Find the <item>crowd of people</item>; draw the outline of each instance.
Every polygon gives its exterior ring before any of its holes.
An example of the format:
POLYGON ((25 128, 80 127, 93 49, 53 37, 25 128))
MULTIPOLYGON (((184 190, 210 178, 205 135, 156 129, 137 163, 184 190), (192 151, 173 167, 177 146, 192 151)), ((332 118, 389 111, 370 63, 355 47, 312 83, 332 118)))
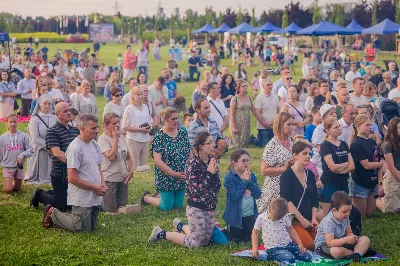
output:
POLYGON ((376 117, 378 103, 386 98, 400 103, 400 82, 395 62, 390 62, 388 72, 381 73, 382 69, 373 63, 350 62, 346 72, 346 55, 333 50, 327 50, 323 60, 318 60, 316 53, 304 51, 303 76, 296 84, 288 66, 281 66, 279 79, 273 83, 267 71, 255 74, 251 83, 245 64, 239 63, 234 75, 225 67, 204 71, 200 81, 199 60, 194 49, 188 63, 191 79, 197 73, 199 80, 188 109, 168 66, 149 84, 147 50, 143 44, 135 55, 129 44, 124 56, 123 74, 117 70, 106 74, 102 63, 97 71, 87 56, 79 59, 76 69, 62 58, 54 60, 54 71, 47 72, 47 66, 38 66, 40 73, 37 77, 31 68, 24 69, 24 78, 14 87, 6 70, 1 72, 0 94, 2 98, 0 110, 9 130, 0 137, 0 162, 5 193, 21 190, 22 180, 35 185, 51 183, 52 190, 34 189, 30 203, 35 209, 44 204, 43 228, 55 226, 74 232, 95 231, 100 210, 109 214, 141 211, 140 204, 128 205, 128 184, 134 174, 151 171, 148 161, 149 153, 155 164, 155 193, 144 191, 141 204, 149 204, 163 211, 182 208, 186 197, 187 225, 179 218, 174 219, 172 232, 154 226, 149 239, 150 244, 164 239, 189 248, 206 246, 210 243, 223 244, 229 241, 252 242, 253 256, 258 257, 258 235, 260 230, 269 259, 277 261, 311 260, 309 251, 315 251, 322 256, 338 259, 345 258, 359 261, 362 256, 373 253, 368 238, 361 235, 360 219, 373 216, 377 205, 383 212, 400 213, 400 118, 392 118, 384 133, 378 128, 376 117), (251 155, 244 149, 251 145, 264 148, 261 163, 261 172, 265 182, 259 185, 256 176, 249 168, 251 155), (228 226, 222 230, 215 227, 218 193, 223 185, 226 190, 226 205, 223 218, 228 226), (13 112, 16 94, 22 97, 21 116, 31 115, 28 134, 17 129, 19 117, 13 112), (220 158, 226 156, 227 149, 231 151, 229 169, 221 183, 220 158), (103 95, 107 103, 101 113, 94 94, 103 95), (257 136, 251 135, 251 117, 256 119, 257 136), (102 134, 99 138, 99 115, 103 115, 102 134), (137 77, 132 77, 136 65, 140 71, 137 77), (128 84, 129 92, 125 94, 124 84, 128 84), (29 168, 24 171, 25 159, 29 168))

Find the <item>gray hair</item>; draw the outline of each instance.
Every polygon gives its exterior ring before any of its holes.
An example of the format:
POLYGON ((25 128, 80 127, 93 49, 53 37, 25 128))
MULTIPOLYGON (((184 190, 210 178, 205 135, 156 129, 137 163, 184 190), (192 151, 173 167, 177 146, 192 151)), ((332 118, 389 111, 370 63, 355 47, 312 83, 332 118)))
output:
POLYGON ((87 113, 88 114, 84 114, 77 117, 77 126, 80 127, 84 126, 90 121, 94 121, 92 122, 98 123, 98 119, 95 115, 87 113))
POLYGON ((342 108, 342 113, 347 113, 348 109, 351 107, 355 108, 355 107, 352 103, 349 103, 345 104, 342 108))
POLYGON ((268 81, 272 82, 272 79, 268 78, 262 79, 262 83, 261 81, 262 84, 262 88, 264 88, 264 86, 266 83, 268 81))
POLYGON ((382 75, 382 77, 391 77, 391 73, 389 72, 384 72, 382 75))

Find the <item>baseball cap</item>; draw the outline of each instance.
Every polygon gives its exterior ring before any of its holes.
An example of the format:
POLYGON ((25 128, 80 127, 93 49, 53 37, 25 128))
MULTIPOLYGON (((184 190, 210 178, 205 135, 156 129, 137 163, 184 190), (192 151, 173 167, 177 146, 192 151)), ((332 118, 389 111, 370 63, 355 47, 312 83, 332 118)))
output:
POLYGON ((332 109, 336 107, 334 106, 329 104, 325 104, 323 105, 322 105, 319 112, 320 112, 321 117, 322 117, 328 112, 332 109))

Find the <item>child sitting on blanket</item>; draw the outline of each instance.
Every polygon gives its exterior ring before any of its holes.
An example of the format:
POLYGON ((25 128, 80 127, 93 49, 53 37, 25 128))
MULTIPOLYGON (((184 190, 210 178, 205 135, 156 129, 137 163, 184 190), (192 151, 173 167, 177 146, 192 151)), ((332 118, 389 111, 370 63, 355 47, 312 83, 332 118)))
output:
POLYGON ((272 200, 269 206, 268 211, 261 214, 258 217, 255 224, 252 235, 252 256, 255 258, 259 257, 258 246, 259 231, 262 230, 262 237, 267 255, 270 261, 293 263, 297 260, 307 262, 311 262, 311 254, 307 252, 294 228, 293 228, 291 220, 288 213, 288 204, 286 200, 282 198, 277 198, 272 200))
POLYGON ((323 219, 319 225, 315 241, 315 249, 318 254, 325 257, 337 259, 346 259, 356 261, 360 261, 361 257, 366 253, 370 245, 370 240, 365 236, 359 237, 353 234, 350 226, 350 222, 349 218, 352 207, 352 202, 350 197, 343 191, 338 191, 333 194, 331 201, 331 205, 332 209, 327 216, 323 219))

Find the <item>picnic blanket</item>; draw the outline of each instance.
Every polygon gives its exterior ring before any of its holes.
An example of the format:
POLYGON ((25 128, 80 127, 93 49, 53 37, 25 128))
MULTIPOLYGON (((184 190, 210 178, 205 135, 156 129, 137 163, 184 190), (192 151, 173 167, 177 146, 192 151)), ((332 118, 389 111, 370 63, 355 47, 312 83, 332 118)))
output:
MULTIPOLYGON (((312 256, 312 261, 310 262, 303 262, 299 261, 293 264, 285 263, 280 263, 280 265, 306 266, 311 265, 325 266, 330 265, 336 265, 338 266, 349 265, 351 261, 349 260, 341 259, 343 260, 337 260, 326 258, 324 258, 317 254, 311 252, 312 256)), ((389 260, 385 256, 379 253, 378 252, 375 256, 371 257, 366 257, 362 258, 361 262, 381 260, 389 260)), ((251 249, 247 249, 236 253, 233 253, 232 256, 241 257, 248 257, 252 258, 251 251, 251 249)), ((260 245, 258 249, 259 249, 259 256, 258 260, 262 261, 266 261, 267 259, 267 255, 264 248, 264 245, 260 245)))

